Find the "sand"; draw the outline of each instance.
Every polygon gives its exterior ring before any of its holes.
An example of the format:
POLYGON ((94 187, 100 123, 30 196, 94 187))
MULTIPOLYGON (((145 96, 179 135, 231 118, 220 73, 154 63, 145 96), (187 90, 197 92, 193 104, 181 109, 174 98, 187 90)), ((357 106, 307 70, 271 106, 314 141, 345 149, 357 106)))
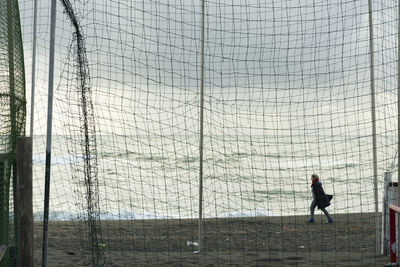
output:
MULTIPOLYGON (((105 266, 382 266, 389 262, 389 258, 375 252, 376 241, 375 239, 374 214, 333 214, 334 224, 326 224, 324 216, 316 216, 316 222, 310 225, 306 223, 307 216, 209 219, 204 220, 204 235, 200 254, 193 253, 198 247, 187 246, 187 241, 197 241, 197 220, 144 220, 122 221, 101 221, 102 237, 101 245, 98 250, 102 255, 102 261, 105 266)), ((48 266, 88 266, 91 261, 91 250, 87 247, 82 230, 82 222, 65 221, 67 222, 50 222, 49 227, 48 260, 48 266)), ((41 222, 35 222, 35 266, 40 266, 41 262, 42 238, 42 226, 41 222)))

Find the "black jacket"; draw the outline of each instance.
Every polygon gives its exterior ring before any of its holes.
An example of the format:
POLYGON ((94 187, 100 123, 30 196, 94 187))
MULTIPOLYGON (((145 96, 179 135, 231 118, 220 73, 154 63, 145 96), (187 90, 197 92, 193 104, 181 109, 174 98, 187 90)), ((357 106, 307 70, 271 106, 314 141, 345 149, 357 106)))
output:
POLYGON ((318 209, 322 209, 328 207, 330 204, 330 200, 331 200, 333 196, 325 194, 325 193, 322 187, 322 184, 318 181, 313 184, 312 191, 313 192, 318 209))

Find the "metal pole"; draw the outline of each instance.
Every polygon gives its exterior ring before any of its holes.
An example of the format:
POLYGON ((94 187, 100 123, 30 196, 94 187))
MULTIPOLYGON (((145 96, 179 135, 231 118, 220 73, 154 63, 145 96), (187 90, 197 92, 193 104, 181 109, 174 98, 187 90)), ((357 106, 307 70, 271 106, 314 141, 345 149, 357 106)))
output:
POLYGON ((34 105, 35 85, 35 74, 36 56, 36 52, 37 32, 37 0, 34 0, 34 15, 33 34, 32 55, 32 65, 31 86, 31 105, 30 132, 30 136, 33 137, 33 131, 34 111, 34 105))
POLYGON ((204 61, 205 29, 205 0, 202 0, 202 4, 201 35, 201 70, 200 93, 200 142, 199 147, 200 157, 199 180, 199 210, 198 233, 198 239, 199 247, 198 252, 202 251, 201 250, 202 240, 202 220, 203 210, 202 212, 203 206, 203 154, 204 124, 204 65, 204 61))
MULTIPOLYGON (((397 114, 398 122, 398 148, 397 152, 398 160, 398 176, 397 197, 397 206, 399 206, 400 208, 400 2, 399 0, 398 7, 398 15, 397 22, 398 20, 397 38, 398 36, 397 45, 397 66, 398 70, 397 79, 397 94, 398 100, 397 98, 398 104, 398 116, 397 114)), ((397 243, 398 247, 398 251, 400 251, 400 245, 398 241, 397 243)), ((400 233, 400 229, 399 227, 399 231, 400 233)), ((400 228, 400 223, 399 226, 400 228)))
POLYGON ((375 101, 374 64, 373 28, 372 7, 372 0, 368 0, 369 14, 369 37, 370 59, 370 76, 371 98, 371 109, 372 125, 373 147, 373 157, 374 179, 374 186, 375 208, 375 219, 376 241, 376 251, 379 251, 379 227, 378 204, 378 187, 377 156, 376 131, 376 105, 375 101))
POLYGON ((9 74, 10 102, 10 109, 11 131, 12 149, 16 148, 15 147, 16 133, 16 121, 15 86, 15 71, 14 60, 15 56, 14 51, 14 24, 13 22, 14 18, 13 9, 13 5, 14 1, 8 0, 7 3, 7 18, 8 24, 7 22, 8 32, 8 46, 9 74))
POLYGON ((396 241, 396 231, 395 222, 396 224, 395 216, 395 212, 390 207, 389 209, 389 216, 390 234, 390 256, 390 263, 396 263, 396 251, 393 246, 393 245, 396 241))
MULTIPOLYGON (((10 124, 11 130, 9 138, 11 145, 10 152, 15 151, 16 137, 17 133, 16 126, 16 116, 15 87, 15 67, 14 32, 14 0, 7 0, 7 39, 8 61, 9 89, 10 113, 10 124)), ((10 180, 7 178, 3 184, 2 193, 3 193, 2 197, 6 196, 1 205, 2 213, 9 210, 8 206, 9 200, 9 192, 10 180)), ((8 160, 10 167, 12 166, 9 179, 11 179, 12 183, 13 191, 13 196, 14 202, 16 199, 15 185, 16 177, 15 158, 8 160)), ((9 225, 9 220, 8 216, 5 216, 1 219, 5 219, 2 223, 2 228, 8 232, 10 228, 9 225)), ((10 264, 12 263, 11 258, 9 250, 5 257, 4 265, 10 264)), ((13 209, 14 215, 14 223, 15 229, 14 228, 15 239, 17 236, 16 230, 17 226, 15 220, 17 209, 16 204, 13 209)), ((9 245, 9 237, 5 237, 5 241, 5 245, 9 245)), ((16 255, 18 252, 16 250, 16 255)))
POLYGON ((53 93, 54 64, 55 37, 56 11, 56 0, 51 0, 51 17, 50 40, 50 47, 49 70, 48 97, 47 139, 46 140, 46 154, 45 177, 45 187, 44 210, 43 235, 42 263, 42 267, 46 267, 47 265, 48 234, 48 228, 49 206, 50 184, 50 177, 51 155, 51 146, 52 124, 53 93))

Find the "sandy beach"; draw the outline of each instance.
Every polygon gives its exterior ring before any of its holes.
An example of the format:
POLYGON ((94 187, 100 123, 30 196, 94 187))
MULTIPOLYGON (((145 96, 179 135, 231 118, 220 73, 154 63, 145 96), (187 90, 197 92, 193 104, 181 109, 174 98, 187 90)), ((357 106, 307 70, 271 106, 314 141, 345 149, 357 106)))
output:
MULTIPOLYGON (((180 220, 159 220, 101 221, 102 242, 99 248, 105 266, 382 266, 390 261, 387 257, 375 252, 375 241, 374 214, 366 213, 362 214, 333 214, 334 224, 326 224, 324 216, 316 216, 316 223, 311 225, 306 223, 307 216, 267 217, 239 218, 204 219, 204 235, 200 254, 193 253, 198 247, 188 246, 186 241, 198 241, 197 220, 184 219, 180 220)), ((91 253, 85 242, 82 222, 66 221, 52 221, 49 225, 48 266, 87 266, 91 261, 91 253)), ((35 266, 40 266, 41 262, 42 236, 42 222, 35 222, 35 266)))

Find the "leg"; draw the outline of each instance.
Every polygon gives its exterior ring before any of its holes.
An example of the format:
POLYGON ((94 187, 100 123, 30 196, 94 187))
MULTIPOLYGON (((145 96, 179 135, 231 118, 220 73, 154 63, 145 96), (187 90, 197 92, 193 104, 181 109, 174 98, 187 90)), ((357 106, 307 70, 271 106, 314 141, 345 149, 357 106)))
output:
POLYGON ((329 224, 331 221, 332 223, 332 218, 330 216, 328 212, 324 207, 323 209, 321 209, 324 213, 328 219, 329 224))
POLYGON ((314 211, 316 207, 316 202, 313 198, 313 200, 310 206, 310 218, 308 222, 313 222, 314 220, 314 211))

